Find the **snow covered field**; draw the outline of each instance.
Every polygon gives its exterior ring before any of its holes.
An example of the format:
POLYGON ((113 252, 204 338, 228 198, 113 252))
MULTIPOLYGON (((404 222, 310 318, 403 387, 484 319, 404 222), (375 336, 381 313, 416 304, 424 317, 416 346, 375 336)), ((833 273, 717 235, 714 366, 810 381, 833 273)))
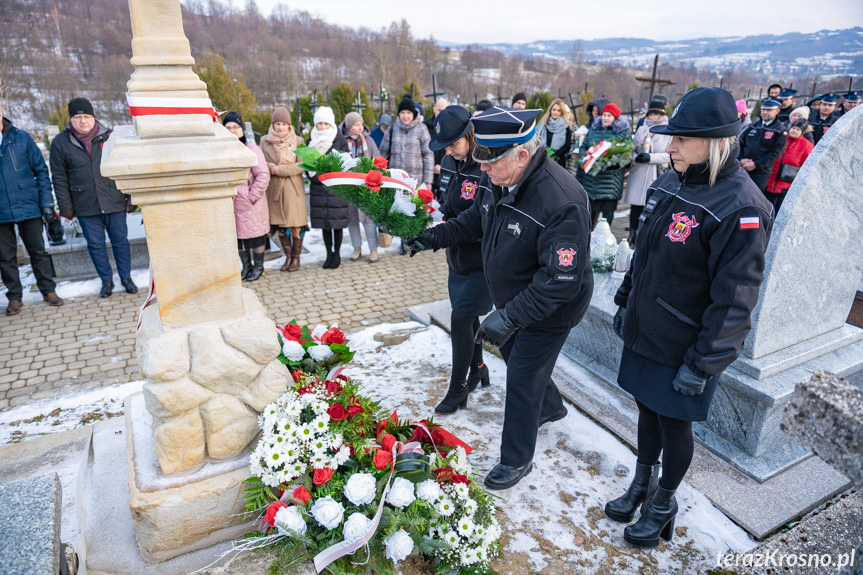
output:
MULTIPOLYGON (((605 502, 625 492, 636 457, 629 448, 570 405, 568 417, 540 429, 533 471, 514 488, 498 493, 505 556, 494 564, 500 573, 633 574, 666 573, 689 574, 702 573, 715 566, 717 554, 728 552, 742 553, 756 544, 697 491, 684 483, 677 494, 680 508, 674 540, 648 552, 630 547, 623 540, 623 526, 605 518, 602 510, 605 502)), ((378 325, 350 335, 350 346, 358 351, 346 374, 360 381, 367 395, 380 400, 386 409, 397 409, 400 417, 428 417, 444 394, 450 372, 450 338, 443 330, 414 323, 378 325), (373 339, 376 333, 416 329, 406 342, 388 347, 373 339)), ((139 390, 143 382, 133 382, 54 400, 48 400, 0 412, 0 444, 22 437, 79 427, 100 414, 120 414, 124 397, 139 390)), ((497 463, 503 414, 505 365, 499 358, 486 354, 492 385, 472 393, 466 410, 434 419, 474 447, 471 459, 481 477, 497 463)))

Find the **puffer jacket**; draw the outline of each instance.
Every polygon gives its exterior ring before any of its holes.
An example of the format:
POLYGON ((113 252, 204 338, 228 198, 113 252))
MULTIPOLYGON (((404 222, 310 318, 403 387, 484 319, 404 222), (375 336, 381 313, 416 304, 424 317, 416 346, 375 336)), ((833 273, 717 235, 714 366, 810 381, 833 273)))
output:
POLYGON ((420 122, 418 115, 408 125, 397 119, 385 136, 380 149, 381 155, 388 158, 390 168, 397 168, 406 171, 411 177, 416 179, 421 183, 433 183, 434 153, 429 149, 430 135, 428 129, 420 122))
POLYGON ((70 125, 53 139, 50 149, 50 167, 57 201, 61 212, 70 210, 74 211, 75 216, 92 216, 125 211, 126 197, 117 187, 114 181, 101 174, 102 147, 113 131, 97 121, 94 128, 99 131, 92 143, 92 157, 88 155, 84 147, 73 135, 70 125))
POLYGON ((233 199, 238 239, 252 239, 266 235, 270 230, 269 213, 266 192, 270 179, 269 170, 261 148, 248 141, 245 146, 255 153, 257 157, 257 164, 251 167, 246 182, 237 186, 237 193, 233 199))
MULTIPOLYGON (((583 184, 584 188, 591 200, 620 200, 622 196, 626 168, 622 167, 605 170, 594 176, 585 173, 583 184)), ((622 141, 631 137, 631 124, 622 116, 618 118, 607 128, 602 127, 601 116, 594 120, 579 150, 579 155, 583 157, 588 149, 602 141, 622 141)))
MULTIPOLYGON (((348 199, 341 198, 329 192, 327 186, 320 182, 317 173, 313 176, 310 175, 310 215, 311 227, 319 229, 343 229, 348 226, 351 203, 348 199)), ((335 146, 331 146, 328 154, 335 146)))
POLYGON ((40 150, 29 134, 14 127, 8 119, 2 118, 2 143, 0 143, 0 223, 13 223, 42 217, 41 211, 43 207, 54 207, 51 182, 46 164, 40 150))
POLYGON ((641 355, 675 368, 685 363, 691 370, 713 376, 720 373, 736 359, 751 326, 750 315, 757 301, 765 263, 765 255, 774 216, 772 207, 732 154, 721 170, 714 185, 709 187, 706 164, 692 165, 682 174, 672 170, 660 177, 648 191, 648 201, 640 218, 638 252, 614 299, 617 305, 626 309, 623 331, 623 346, 641 355))
POLYGON ((779 179, 779 174, 783 165, 787 165, 799 167, 802 166, 814 148, 814 145, 804 137, 792 138, 789 136, 786 143, 786 146, 782 154, 776 161, 772 169, 770 177, 767 185, 766 192, 770 193, 779 194, 786 192, 790 188, 792 183, 779 179))

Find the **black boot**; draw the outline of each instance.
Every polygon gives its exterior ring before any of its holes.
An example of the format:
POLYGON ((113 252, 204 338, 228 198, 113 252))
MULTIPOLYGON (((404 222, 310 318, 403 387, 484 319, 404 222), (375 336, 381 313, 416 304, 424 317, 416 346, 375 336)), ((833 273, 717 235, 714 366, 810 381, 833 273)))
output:
POLYGON ((631 248, 634 248, 636 243, 638 231, 637 229, 633 229, 635 230, 631 230, 627 241, 631 248))
POLYGON ((330 269, 332 266, 333 268, 332 263, 334 255, 331 251, 328 250, 328 252, 325 261, 323 265, 323 269, 330 269))
POLYGON ((650 548, 658 546, 660 537, 670 542, 674 534, 674 527, 675 517, 678 511, 678 507, 675 496, 676 490, 667 490, 658 485, 646 509, 637 522, 624 528, 624 540, 639 548, 650 548))
POLYGON ((106 298, 111 296, 113 291, 114 285, 113 281, 103 281, 102 286, 100 292, 100 298, 106 298))
POLYGON ((481 381, 482 387, 486 387, 490 385, 489 370, 483 361, 477 368, 471 367, 469 372, 467 382, 469 391, 473 392, 480 383, 481 381))
POLYGON ((445 397, 435 408, 435 413, 445 414, 454 413, 460 408, 466 408, 469 391, 467 382, 455 382, 451 380, 449 384, 449 388, 445 397))
POLYGON ((264 267, 264 253, 259 253, 253 252, 252 254, 254 262, 253 266, 248 275, 245 281, 251 282, 259 279, 263 275, 264 267))
POLYGON ((338 251, 335 251, 332 256, 331 264, 329 268, 334 269, 339 268, 341 259, 338 251))
POLYGON ((659 464, 647 465, 636 462, 635 475, 626 493, 621 497, 611 501, 605 505, 605 513, 608 518, 621 523, 628 523, 632 521, 636 510, 641 503, 643 513, 646 507, 644 505, 657 487, 659 476, 659 464))
POLYGON ((248 276, 252 268, 251 256, 249 251, 239 251, 239 256, 242 264, 241 277, 242 280, 245 280, 248 276))

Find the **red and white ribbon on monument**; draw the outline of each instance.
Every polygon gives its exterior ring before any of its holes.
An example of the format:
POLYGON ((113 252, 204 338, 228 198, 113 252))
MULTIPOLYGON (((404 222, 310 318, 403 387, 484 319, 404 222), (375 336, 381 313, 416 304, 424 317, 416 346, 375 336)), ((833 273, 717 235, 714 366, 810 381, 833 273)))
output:
POLYGON ((149 274, 149 285, 148 294, 146 299, 139 309, 136 322, 136 332, 140 327, 142 318, 142 314, 145 308, 151 304, 155 298, 155 287, 153 273, 150 267, 149 274))
POLYGON ((133 96, 127 92, 126 97, 131 116, 170 115, 195 114, 203 114, 212 117, 214 121, 218 121, 219 115, 209 98, 189 98, 167 97, 133 96))

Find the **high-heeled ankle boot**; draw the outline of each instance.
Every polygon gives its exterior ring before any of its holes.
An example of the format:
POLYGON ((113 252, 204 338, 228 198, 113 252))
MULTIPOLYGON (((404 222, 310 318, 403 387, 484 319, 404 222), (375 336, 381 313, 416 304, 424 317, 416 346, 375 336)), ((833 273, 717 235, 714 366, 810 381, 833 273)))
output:
POLYGON ((263 275, 264 269, 264 258, 265 254, 262 252, 260 253, 252 252, 253 261, 253 265, 245 281, 250 282, 258 280, 263 275))
POLYGON ((242 264, 241 277, 242 280, 245 280, 252 268, 251 256, 249 251, 239 251, 239 256, 242 264))
POLYGON ((450 379, 449 388, 445 397, 435 408, 435 412, 441 414, 447 414, 456 412, 460 408, 466 408, 469 391, 467 381, 457 382, 450 379))
POLYGON ((637 522, 624 528, 624 540, 639 548, 650 548, 658 546, 660 537, 668 541, 673 540, 675 517, 678 511, 678 507, 675 496, 676 490, 667 490, 658 485, 646 509, 637 522))
POLYGON ((482 386, 486 387, 490 385, 490 380, 488 367, 487 367, 484 362, 475 368, 472 366, 469 372, 467 382, 469 391, 472 393, 481 382, 482 386))
POLYGON ((605 506, 605 513, 608 518, 618 522, 627 523, 631 522, 638 506, 642 504, 642 512, 646 509, 645 504, 657 486, 659 478, 659 464, 649 465, 636 462, 635 475, 626 493, 621 497, 608 502, 605 506))

